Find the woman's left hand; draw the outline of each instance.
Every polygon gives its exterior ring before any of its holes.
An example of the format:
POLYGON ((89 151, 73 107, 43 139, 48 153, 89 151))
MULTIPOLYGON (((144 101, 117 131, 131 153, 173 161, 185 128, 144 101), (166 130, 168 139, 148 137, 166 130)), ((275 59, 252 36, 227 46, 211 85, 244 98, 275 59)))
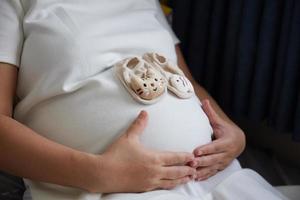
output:
POLYGON ((197 169, 197 176, 195 180, 204 180, 214 175, 225 168, 244 150, 245 146, 245 136, 242 130, 236 125, 228 122, 221 118, 214 110, 207 99, 202 102, 202 107, 208 118, 213 129, 214 139, 211 143, 201 146, 197 147, 193 152, 196 158, 190 163, 191 166, 197 169))

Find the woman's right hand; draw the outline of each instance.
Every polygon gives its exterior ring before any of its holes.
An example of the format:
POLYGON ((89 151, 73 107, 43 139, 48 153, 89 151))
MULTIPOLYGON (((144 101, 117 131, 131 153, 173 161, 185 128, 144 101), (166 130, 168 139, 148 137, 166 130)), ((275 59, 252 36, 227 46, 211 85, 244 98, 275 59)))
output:
POLYGON ((94 186, 91 191, 94 192, 110 193, 117 192, 141 192, 150 191, 156 189, 171 189, 178 185, 183 184, 191 180, 196 174, 196 170, 186 165, 186 164, 194 159, 193 153, 161 152, 153 151, 145 148, 139 141, 139 136, 141 135, 147 124, 148 117, 146 112, 142 111, 139 115, 123 135, 110 146, 103 154, 99 155, 99 179, 99 183, 94 186))

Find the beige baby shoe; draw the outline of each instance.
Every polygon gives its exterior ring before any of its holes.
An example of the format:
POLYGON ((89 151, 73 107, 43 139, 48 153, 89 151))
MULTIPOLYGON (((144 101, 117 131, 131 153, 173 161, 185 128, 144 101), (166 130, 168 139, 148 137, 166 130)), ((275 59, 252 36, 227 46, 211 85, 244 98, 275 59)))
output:
POLYGON ((185 76, 181 69, 176 65, 172 64, 168 59, 161 55, 157 53, 147 53, 143 55, 144 59, 158 69, 163 75, 166 79, 168 83, 167 88, 177 96, 180 98, 186 99, 192 97, 194 94, 194 89, 191 83, 185 76))
POLYGON ((134 99, 142 103, 147 104, 152 104, 156 102, 166 93, 167 89, 167 84, 165 77, 154 67, 148 63, 140 57, 136 56, 137 57, 128 58, 121 61, 115 64, 116 74, 125 87, 134 99))

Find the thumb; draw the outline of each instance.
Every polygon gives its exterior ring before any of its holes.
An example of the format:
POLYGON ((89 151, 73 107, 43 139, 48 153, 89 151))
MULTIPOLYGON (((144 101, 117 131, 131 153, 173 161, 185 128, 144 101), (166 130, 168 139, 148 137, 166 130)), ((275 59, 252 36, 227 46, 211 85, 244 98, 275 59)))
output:
POLYGON ((138 136, 142 134, 147 124, 148 120, 148 116, 147 112, 143 110, 143 111, 140 112, 138 116, 130 126, 127 130, 126 133, 127 137, 134 137, 138 136))
POLYGON ((210 100, 203 100, 202 103, 202 107, 208 118, 212 126, 216 125, 220 123, 221 123, 221 118, 219 116, 212 107, 209 101, 210 100))

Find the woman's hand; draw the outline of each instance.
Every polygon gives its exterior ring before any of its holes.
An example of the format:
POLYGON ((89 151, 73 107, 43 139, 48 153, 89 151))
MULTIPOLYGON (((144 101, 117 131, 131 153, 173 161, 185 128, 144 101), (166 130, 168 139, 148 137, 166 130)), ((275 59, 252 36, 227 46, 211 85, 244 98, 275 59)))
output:
POLYGON ((194 150, 195 160, 190 163, 190 167, 191 166, 197 169, 197 176, 196 180, 204 180, 214 175, 219 171, 225 168, 244 150, 245 146, 245 137, 243 131, 239 127, 224 120, 214 111, 208 100, 204 100, 202 103, 202 107, 204 111, 208 117, 211 125, 213 129, 215 140, 208 144, 198 147, 194 150))
POLYGON ((94 188, 91 190, 96 192, 100 190, 104 193, 121 192, 141 192, 148 191, 160 188, 163 189, 170 189, 176 186, 187 182, 191 180, 191 177, 196 177, 196 169, 186 165, 186 164, 194 159, 194 155, 192 153, 158 152, 152 151, 147 149, 140 144, 139 138, 147 124, 147 113, 143 110, 137 118, 123 135, 116 141, 100 156, 99 169, 101 170, 99 179, 101 183, 98 188, 94 188))

